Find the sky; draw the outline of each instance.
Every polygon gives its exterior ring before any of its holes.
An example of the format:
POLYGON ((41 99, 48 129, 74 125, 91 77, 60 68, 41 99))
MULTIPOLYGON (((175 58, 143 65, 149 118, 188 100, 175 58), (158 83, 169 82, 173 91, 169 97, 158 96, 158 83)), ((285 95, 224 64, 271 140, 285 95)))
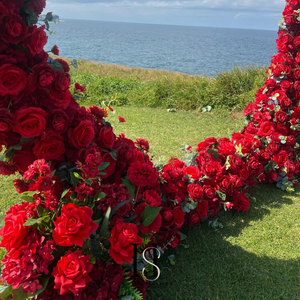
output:
POLYGON ((212 27, 241 28, 271 30, 278 30, 278 23, 285 5, 285 0, 200 0, 196 1, 192 0, 48 0, 45 12, 51 11, 55 14, 59 15, 60 19, 78 19, 137 23, 179 25, 212 27))

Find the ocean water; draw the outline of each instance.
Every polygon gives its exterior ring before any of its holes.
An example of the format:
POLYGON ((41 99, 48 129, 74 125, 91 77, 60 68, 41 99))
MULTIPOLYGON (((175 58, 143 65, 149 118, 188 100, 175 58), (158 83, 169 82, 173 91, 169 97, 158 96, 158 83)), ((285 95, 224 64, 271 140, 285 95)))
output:
POLYGON ((276 55, 276 43, 277 31, 241 29, 216 28, 202 27, 125 23, 79 20, 63 20, 58 24, 51 23, 50 30, 54 30, 55 34, 49 36, 48 43, 44 50, 50 50, 52 45, 56 44, 59 48, 61 56, 71 58, 81 58, 95 61, 149 69, 160 69, 196 75, 214 76, 219 72, 232 69, 234 65, 242 66, 253 65, 269 65, 271 56, 276 55))

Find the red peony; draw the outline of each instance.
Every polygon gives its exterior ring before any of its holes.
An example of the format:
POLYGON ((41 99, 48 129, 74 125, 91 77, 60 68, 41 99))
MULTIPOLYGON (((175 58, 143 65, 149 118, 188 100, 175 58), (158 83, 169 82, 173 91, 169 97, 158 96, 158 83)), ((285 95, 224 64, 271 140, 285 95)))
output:
POLYGON ((71 246, 76 245, 82 247, 85 239, 86 239, 99 227, 92 220, 93 211, 89 207, 85 206, 80 207, 72 203, 63 205, 61 212, 61 215, 56 217, 56 221, 54 221, 55 227, 53 234, 53 238, 56 243, 61 246, 71 246))
POLYGON ((111 237, 108 239, 111 245, 109 252, 110 256, 114 259, 115 262, 122 265, 126 261, 131 265, 134 252, 134 248, 133 245, 135 244, 139 245, 136 247, 139 247, 144 240, 138 236, 138 229, 136 224, 131 223, 127 223, 127 224, 120 220, 118 220, 116 224, 113 228, 111 232, 111 237))
POLYGON ((75 295, 78 295, 79 292, 86 287, 87 283, 91 282, 92 280, 89 276, 89 274, 93 268, 93 264, 89 262, 90 258, 90 255, 83 255, 81 251, 77 250, 73 253, 70 249, 65 255, 61 257, 57 264, 54 268, 52 274, 54 276, 54 280, 55 284, 54 289, 60 290, 60 295, 63 295, 70 291, 75 295))

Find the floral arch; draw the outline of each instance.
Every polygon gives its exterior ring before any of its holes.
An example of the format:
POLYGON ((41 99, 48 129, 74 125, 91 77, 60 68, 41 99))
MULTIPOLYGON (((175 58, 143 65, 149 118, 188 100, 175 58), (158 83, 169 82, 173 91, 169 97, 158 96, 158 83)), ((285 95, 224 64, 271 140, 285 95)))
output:
MULTIPOLYGON (((1 279, 4 285, 0 297, 4 299, 22 299, 33 297, 40 300, 53 299, 115 299, 126 295, 134 299, 145 299, 148 282, 143 280, 144 273, 135 269, 134 262, 144 254, 150 262, 155 258, 153 252, 143 252, 154 245, 161 252, 179 245, 182 237, 180 230, 183 225, 195 226, 203 219, 216 215, 220 209, 246 211, 250 204, 247 194, 248 189, 262 182, 273 182, 283 190, 291 191, 296 183, 293 178, 300 171, 297 150, 299 143, 300 113, 299 103, 300 97, 300 0, 291 0, 286 4, 278 33, 277 46, 278 54, 272 57, 264 86, 257 91, 254 102, 249 104, 243 112, 248 124, 230 138, 209 138, 198 144, 197 153, 189 155, 184 162, 173 157, 159 172, 154 166, 148 155, 149 143, 143 139, 133 141, 122 135, 116 136, 110 123, 106 121, 108 107, 80 107, 70 91, 70 67, 63 59, 51 59, 43 49, 47 41, 46 30, 52 18, 48 13, 44 26, 37 27, 38 17, 45 6, 45 0, 0 0, 0 142, 4 150, 0 164, 0 174, 9 175, 19 172, 23 177, 13 182, 22 202, 11 207, 2 221, 0 246, 8 251, 2 262, 4 266, 1 279)), ((76 91, 84 91, 83 87, 76 85, 76 91)), ((57 54, 57 47, 52 47, 52 53, 57 54)))

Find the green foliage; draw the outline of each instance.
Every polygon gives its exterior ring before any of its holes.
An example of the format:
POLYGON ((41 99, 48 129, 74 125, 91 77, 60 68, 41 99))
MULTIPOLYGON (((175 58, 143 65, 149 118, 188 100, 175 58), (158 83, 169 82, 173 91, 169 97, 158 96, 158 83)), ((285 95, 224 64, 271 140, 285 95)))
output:
POLYGON ((237 109, 242 109, 247 103, 253 102, 256 90, 264 84, 266 67, 255 67, 251 66, 244 68, 235 66, 231 71, 227 71, 217 74, 215 78, 184 75, 186 76, 168 76, 164 75, 163 71, 156 71, 155 76, 151 73, 147 70, 142 70, 146 75, 142 78, 133 78, 132 73, 121 74, 117 71, 118 66, 115 67, 116 74, 104 77, 105 73, 94 69, 87 71, 92 63, 84 63, 80 62, 77 70, 73 70, 72 77, 73 83, 78 82, 86 87, 87 92, 87 96, 80 100, 82 105, 96 105, 104 101, 115 99, 114 105, 123 105, 128 104, 143 107, 189 110, 196 110, 205 112, 209 112, 214 108, 237 109))
POLYGON ((126 299, 131 300, 129 299, 136 300, 143 300, 143 297, 141 292, 137 290, 137 288, 133 286, 133 282, 129 275, 128 274, 130 273, 125 273, 124 275, 124 279, 121 285, 120 290, 120 295, 123 296, 130 296, 128 297, 121 297, 121 299, 126 299))

